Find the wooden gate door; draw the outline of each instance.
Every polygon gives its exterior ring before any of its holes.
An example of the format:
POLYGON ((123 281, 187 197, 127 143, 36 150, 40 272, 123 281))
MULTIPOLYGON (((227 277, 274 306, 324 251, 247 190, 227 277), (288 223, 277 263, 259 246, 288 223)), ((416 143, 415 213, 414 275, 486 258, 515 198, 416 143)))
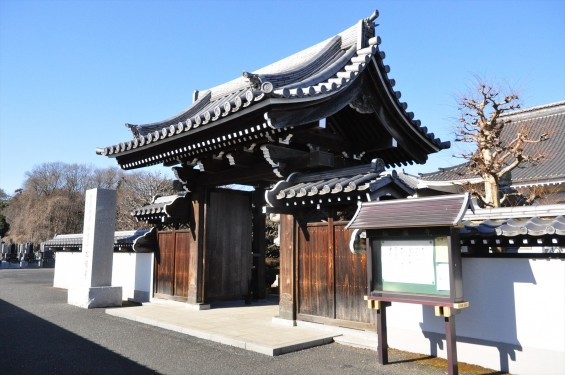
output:
POLYGON ((354 254, 350 251, 349 242, 353 231, 344 229, 348 222, 339 222, 334 224, 335 262, 336 298, 336 319, 366 323, 371 322, 372 312, 367 307, 364 297, 367 293, 366 252, 354 254))
POLYGON ((189 274, 189 259, 190 251, 194 249, 192 235, 191 231, 181 231, 174 230, 170 231, 163 231, 158 233, 159 253, 155 260, 154 283, 154 297, 185 301, 188 296, 189 274))
POLYGON ((311 223, 307 224, 308 232, 307 236, 299 229, 297 245, 298 249, 298 313, 301 319, 315 321, 317 317, 353 322, 368 323, 372 321, 372 315, 363 298, 367 294, 366 272, 366 254, 353 254, 349 249, 349 242, 352 231, 345 229, 347 222, 335 222, 331 221, 327 223, 311 223))
POLYGON ((328 223, 309 223, 307 226, 308 231, 307 238, 303 231, 299 229, 297 245, 299 250, 298 255, 298 314, 332 318, 335 318, 335 306, 334 261, 332 245, 328 236, 328 223))
POLYGON ((205 295, 207 300, 238 299, 248 295, 250 282, 252 261, 251 257, 252 245, 252 226, 251 195, 248 191, 220 190, 210 191, 206 217, 206 238, 205 261, 206 272, 205 295))

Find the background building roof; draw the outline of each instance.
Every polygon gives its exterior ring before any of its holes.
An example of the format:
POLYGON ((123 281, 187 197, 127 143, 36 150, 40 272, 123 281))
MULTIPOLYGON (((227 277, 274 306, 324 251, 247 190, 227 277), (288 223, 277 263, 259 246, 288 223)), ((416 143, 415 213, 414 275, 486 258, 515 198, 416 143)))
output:
MULTIPOLYGON (((525 145, 524 153, 531 154, 537 149, 544 155, 544 159, 538 162, 525 162, 511 172, 513 187, 565 182, 565 101, 548 104, 505 113, 501 116, 501 120, 510 120, 511 122, 505 126, 501 138, 507 140, 513 138, 519 129, 526 129, 531 130, 533 137, 543 132, 548 133, 549 137, 545 142, 525 145)), ((449 168, 442 168, 436 172, 418 175, 420 181, 431 188, 439 182, 451 183, 467 181, 480 178, 478 176, 469 174, 466 162, 449 168)))

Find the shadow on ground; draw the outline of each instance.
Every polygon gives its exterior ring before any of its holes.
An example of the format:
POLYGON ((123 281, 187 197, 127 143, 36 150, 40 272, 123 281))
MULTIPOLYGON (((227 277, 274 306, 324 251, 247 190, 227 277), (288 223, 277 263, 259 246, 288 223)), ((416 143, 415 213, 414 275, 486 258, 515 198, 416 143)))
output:
POLYGON ((1 366, 1 372, 5 374, 79 374, 122 374, 126 373, 143 374, 158 374, 152 370, 115 353, 101 346, 40 318, 5 301, 0 300, 0 338, 3 360, 1 366))

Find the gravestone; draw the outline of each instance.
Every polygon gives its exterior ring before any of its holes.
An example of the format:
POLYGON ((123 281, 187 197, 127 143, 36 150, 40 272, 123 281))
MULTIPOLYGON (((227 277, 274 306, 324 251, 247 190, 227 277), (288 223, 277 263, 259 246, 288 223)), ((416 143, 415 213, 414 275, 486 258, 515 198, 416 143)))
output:
POLYGON ((111 286, 116 210, 116 190, 92 189, 86 191, 82 252, 82 261, 80 266, 79 279, 75 281, 77 285, 68 289, 68 303, 77 306, 86 308, 122 306, 122 287, 111 286))

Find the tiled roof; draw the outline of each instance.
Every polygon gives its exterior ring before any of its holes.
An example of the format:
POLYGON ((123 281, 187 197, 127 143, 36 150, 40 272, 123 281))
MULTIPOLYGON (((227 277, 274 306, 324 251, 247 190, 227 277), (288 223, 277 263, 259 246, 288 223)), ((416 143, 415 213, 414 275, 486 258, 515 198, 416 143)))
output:
MULTIPOLYGON (((44 242, 44 246, 52 248, 65 247, 73 248, 74 247, 82 247, 83 236, 82 232, 77 234, 67 234, 57 235, 52 239, 44 242)), ((114 235, 114 247, 129 247, 131 248, 136 239, 146 234, 150 230, 132 230, 128 231, 116 231, 114 235)))
POLYGON ((448 226, 458 226, 468 208, 473 209, 469 194, 461 194, 459 195, 449 195, 424 198, 402 199, 362 203, 359 207, 354 217, 347 226, 351 229, 370 229, 393 228, 425 227, 448 226))
POLYGON ((463 226, 460 230, 461 238, 461 245, 470 247, 472 253, 481 253, 479 249, 483 249, 482 254, 495 253, 491 249, 501 247, 513 248, 520 247, 526 247, 547 248, 541 252, 558 253, 562 250, 555 251, 556 249, 565 245, 565 204, 553 204, 551 205, 517 206, 513 207, 476 209, 472 215, 469 211, 463 218, 463 226))
MULTIPOLYGON (((407 132, 424 144, 428 153, 449 147, 448 143, 443 142, 414 119, 414 114, 407 111, 407 104, 400 101, 401 94, 393 89, 394 80, 387 77, 390 69, 383 61, 385 54, 379 50, 380 38, 374 35, 374 20, 379 13, 375 12, 372 16, 360 21, 356 25, 325 41, 252 73, 246 73, 239 78, 196 94, 194 103, 181 113, 166 120, 142 125, 125 124, 132 130, 133 139, 96 150, 98 154, 117 158, 135 151, 171 141, 171 147, 140 159, 130 159, 120 163, 123 169, 128 169, 162 163, 171 163, 181 159, 188 159, 205 152, 259 139, 276 138, 283 128, 301 125, 285 122, 285 116, 267 111, 266 106, 284 106, 290 103, 307 103, 321 102, 346 92, 356 84, 361 85, 361 77, 368 69, 385 84, 388 100, 393 102, 407 126, 402 131, 407 132), (204 139, 191 137, 211 127, 226 124, 227 121, 263 109, 265 117, 261 122, 248 124, 246 128, 236 131, 224 130, 204 139), (183 138, 182 144, 176 141, 183 138)), ((310 121, 316 121, 333 113, 311 113, 310 121)), ((413 162, 410 158, 403 156, 398 162, 413 162)), ((364 103, 358 103, 356 108, 361 108, 364 103)), ((336 112, 342 108, 332 108, 336 112)))
POLYGON ((138 208, 134 209, 131 214, 133 216, 139 221, 154 222, 165 222, 172 218, 177 216, 179 211, 183 211, 183 219, 187 214, 186 204, 187 206, 186 192, 173 195, 155 197, 151 204, 138 208))
POLYGON ((487 220, 528 219, 526 218, 537 217, 545 219, 559 216, 565 216, 565 204, 551 204, 549 205, 515 206, 510 207, 490 208, 476 208, 472 215, 469 211, 464 218, 463 221, 487 220))
POLYGON ((389 172, 384 172, 384 166, 381 161, 376 161, 371 164, 345 168, 322 172, 305 174, 295 173, 289 176, 286 181, 281 181, 270 190, 266 192, 266 201, 271 207, 318 206, 346 204, 369 200, 368 196, 374 199, 381 194, 386 195, 392 191, 389 189, 392 185, 403 193, 402 197, 414 194, 413 190, 399 179, 395 171, 389 172))
MULTIPOLYGON (((565 182, 565 101, 548 104, 502 114, 501 119, 512 120, 505 127, 501 136, 502 139, 510 139, 520 129, 524 127, 533 131, 533 135, 542 132, 547 132, 549 136, 547 140, 541 143, 526 145, 524 152, 531 155, 537 147, 545 157, 542 161, 535 163, 525 163, 511 172, 513 186, 533 185, 537 184, 565 182)), ((478 176, 470 175, 467 170, 467 162, 448 168, 441 168, 436 172, 422 174, 418 177, 424 182, 449 182, 468 180, 472 178, 478 178, 478 176)))
POLYGON ((471 221, 464 222, 464 227, 460 229, 461 236, 502 236, 506 237, 525 236, 536 236, 554 235, 565 236, 565 216, 561 215, 556 217, 548 219, 544 219, 537 217, 533 217, 525 219, 494 220, 492 219, 477 222, 471 221))

